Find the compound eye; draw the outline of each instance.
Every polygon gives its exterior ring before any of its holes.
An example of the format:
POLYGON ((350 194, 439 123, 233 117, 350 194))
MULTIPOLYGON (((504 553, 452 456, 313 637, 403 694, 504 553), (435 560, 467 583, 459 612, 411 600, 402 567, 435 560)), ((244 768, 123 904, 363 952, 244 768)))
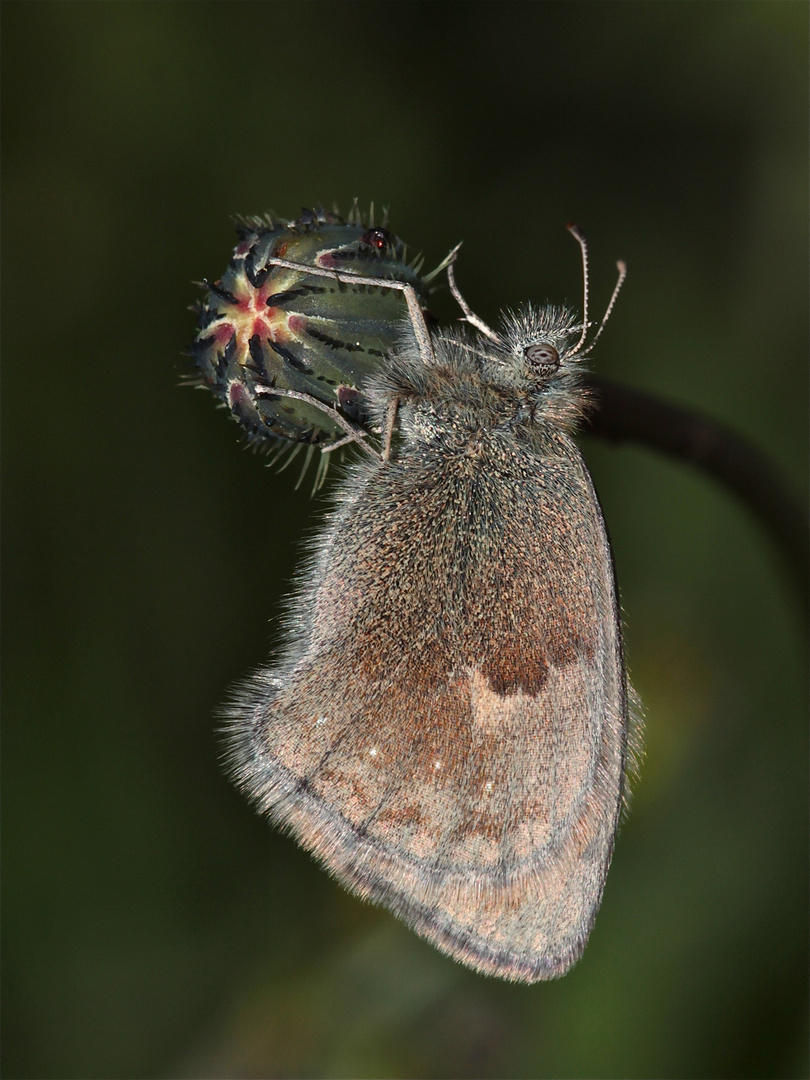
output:
POLYGON ((545 343, 537 343, 524 348, 524 356, 527 362, 536 373, 541 376, 547 376, 558 370, 560 361, 558 352, 552 345, 545 343))

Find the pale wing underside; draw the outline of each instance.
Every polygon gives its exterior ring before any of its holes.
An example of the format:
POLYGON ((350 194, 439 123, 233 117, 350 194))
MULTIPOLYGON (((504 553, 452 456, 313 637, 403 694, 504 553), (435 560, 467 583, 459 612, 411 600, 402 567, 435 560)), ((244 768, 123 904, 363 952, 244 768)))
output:
POLYGON ((298 662, 280 676, 265 670, 246 688, 234 713, 232 744, 234 772, 262 809, 286 827, 348 887, 389 907, 436 945, 482 971, 527 982, 565 972, 582 951, 599 904, 621 803, 626 739, 625 693, 611 561, 599 507, 576 450, 569 458, 543 465, 528 454, 518 493, 498 476, 498 459, 443 471, 420 496, 416 463, 382 474, 341 512, 326 557, 302 599, 310 623, 298 662))

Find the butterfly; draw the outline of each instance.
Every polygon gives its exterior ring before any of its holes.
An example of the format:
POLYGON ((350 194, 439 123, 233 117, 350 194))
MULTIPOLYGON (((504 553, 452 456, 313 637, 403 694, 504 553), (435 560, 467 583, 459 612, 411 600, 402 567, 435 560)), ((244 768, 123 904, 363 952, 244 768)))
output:
MULTIPOLYGON (((582 367, 607 320, 624 277, 624 266, 597 335, 588 343, 588 253, 583 235, 571 225, 582 251, 585 300, 582 321, 565 308, 528 306, 505 315, 497 332, 472 313, 455 284, 452 260, 446 272, 466 325, 448 329, 428 325, 415 284, 386 279, 385 288, 401 294, 407 315, 396 325, 396 344, 366 377, 360 396, 365 424, 317 405, 363 456, 348 467, 292 594, 283 643, 276 658, 238 689, 227 709, 228 768, 234 780, 262 813, 291 834, 352 892, 386 907, 439 949, 479 972, 526 983, 562 976, 581 955, 599 909, 639 731, 624 663, 618 594, 609 539, 593 483, 572 435, 589 401, 582 385, 582 367)), ((342 270, 305 267, 310 276, 352 287, 380 288, 379 279, 342 270)), ((266 266, 303 273, 304 267, 280 256, 267 256, 266 266)), ((257 399, 279 397, 279 384, 252 386, 257 399)))

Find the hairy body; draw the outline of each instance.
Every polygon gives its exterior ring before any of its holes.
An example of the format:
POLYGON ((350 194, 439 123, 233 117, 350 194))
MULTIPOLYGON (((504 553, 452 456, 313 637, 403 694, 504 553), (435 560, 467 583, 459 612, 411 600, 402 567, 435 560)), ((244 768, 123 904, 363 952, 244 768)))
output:
POLYGON ((609 542, 592 482, 570 434, 584 406, 569 338, 576 332, 569 313, 547 308, 508 319, 502 348, 457 335, 435 335, 430 365, 407 342, 373 380, 366 396, 380 423, 398 407, 400 439, 391 460, 353 465, 292 599, 287 649, 277 665, 262 670, 241 690, 231 709, 231 771, 259 808, 292 832, 347 888, 388 907, 441 949, 482 972, 529 983, 563 974, 581 954, 598 910, 623 800, 629 721, 618 606, 609 542), (552 373, 529 362, 539 340, 560 362, 552 373))

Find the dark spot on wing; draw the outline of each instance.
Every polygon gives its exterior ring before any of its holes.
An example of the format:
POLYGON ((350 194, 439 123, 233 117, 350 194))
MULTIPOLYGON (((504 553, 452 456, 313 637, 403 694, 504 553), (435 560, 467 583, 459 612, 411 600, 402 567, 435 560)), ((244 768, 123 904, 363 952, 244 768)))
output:
POLYGON ((481 671, 493 691, 502 696, 513 695, 520 691, 528 695, 536 695, 544 686, 548 676, 548 667, 542 655, 518 657, 513 653, 500 652, 485 657, 481 663, 481 671))
POLYGON ((494 636, 481 642, 481 652, 475 660, 494 693, 506 696, 515 694, 520 691, 528 695, 537 695, 543 688, 547 680, 550 667, 561 669, 593 659, 594 651, 591 644, 575 632, 569 620, 560 618, 537 629, 543 636, 541 640, 531 634, 494 636))

